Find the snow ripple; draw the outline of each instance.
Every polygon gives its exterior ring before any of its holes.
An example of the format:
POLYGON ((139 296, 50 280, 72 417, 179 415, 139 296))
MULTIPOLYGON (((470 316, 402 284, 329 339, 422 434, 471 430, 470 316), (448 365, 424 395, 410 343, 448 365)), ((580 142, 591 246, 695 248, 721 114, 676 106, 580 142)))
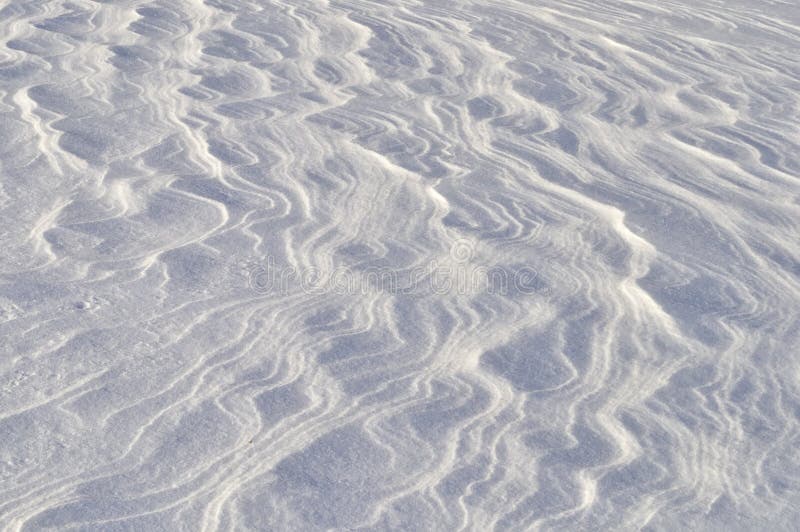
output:
POLYGON ((0 337, 0 527, 9 530, 214 530, 403 529, 411 530, 634 529, 793 530, 800 518, 800 62, 800 12, 793 2, 776 0, 686 1, 204 0, 14 0, 0 10, 0 173, 0 337))

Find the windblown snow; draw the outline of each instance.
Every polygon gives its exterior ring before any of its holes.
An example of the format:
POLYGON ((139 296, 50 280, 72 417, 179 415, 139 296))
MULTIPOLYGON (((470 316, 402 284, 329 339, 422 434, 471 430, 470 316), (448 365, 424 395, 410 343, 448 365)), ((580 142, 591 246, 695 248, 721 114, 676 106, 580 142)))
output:
POLYGON ((9 0, 0 4, 0 524, 3 530, 203 531, 222 530, 796 530, 800 521, 800 4, 792 0, 9 0))

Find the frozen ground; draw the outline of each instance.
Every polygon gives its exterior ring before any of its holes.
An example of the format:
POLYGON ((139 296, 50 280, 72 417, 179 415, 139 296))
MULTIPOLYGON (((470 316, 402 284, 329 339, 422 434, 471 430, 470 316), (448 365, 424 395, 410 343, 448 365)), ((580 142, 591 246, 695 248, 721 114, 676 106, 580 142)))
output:
POLYGON ((796 0, 425 0, 156 0, 6 0, 0 10, 0 526, 5 530, 575 530, 798 530, 800 515, 800 9, 796 0))

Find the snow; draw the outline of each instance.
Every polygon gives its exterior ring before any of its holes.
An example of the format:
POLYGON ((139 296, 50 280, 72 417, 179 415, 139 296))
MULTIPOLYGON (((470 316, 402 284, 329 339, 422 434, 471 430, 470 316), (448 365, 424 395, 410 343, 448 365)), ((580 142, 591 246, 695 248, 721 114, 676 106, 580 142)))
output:
POLYGON ((800 7, 791 0, 457 0, 13 0, 0 8, 0 529, 37 530, 795 530, 800 518, 800 58, 800 7))

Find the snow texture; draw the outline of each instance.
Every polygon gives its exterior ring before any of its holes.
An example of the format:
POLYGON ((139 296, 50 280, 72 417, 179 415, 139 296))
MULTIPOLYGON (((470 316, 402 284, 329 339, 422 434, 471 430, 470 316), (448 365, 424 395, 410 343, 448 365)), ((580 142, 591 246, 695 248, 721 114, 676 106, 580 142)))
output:
POLYGON ((0 9, 0 530, 115 531, 310 530, 746 530, 797 531, 800 521, 800 3, 785 0, 5 0, 0 9))

